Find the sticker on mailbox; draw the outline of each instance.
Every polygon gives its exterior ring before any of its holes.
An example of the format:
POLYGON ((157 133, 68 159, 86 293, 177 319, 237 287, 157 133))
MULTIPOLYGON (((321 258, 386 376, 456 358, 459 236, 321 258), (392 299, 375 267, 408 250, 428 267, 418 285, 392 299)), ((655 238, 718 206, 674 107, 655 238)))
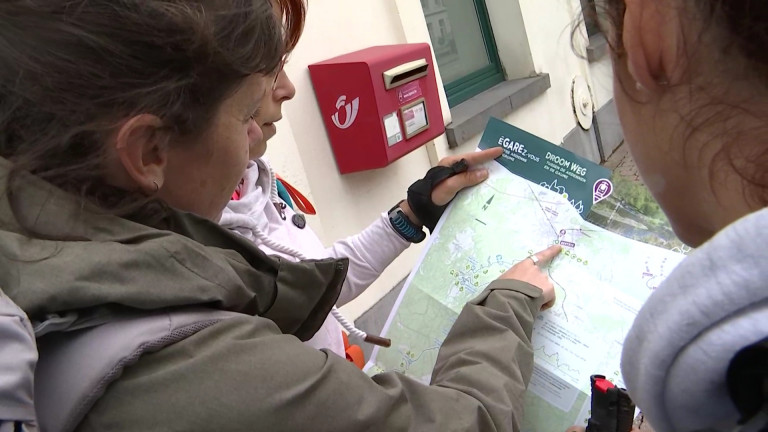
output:
POLYGON ((422 96, 422 92, 419 81, 414 81, 404 85, 398 89, 398 99, 401 104, 409 102, 422 96))
POLYGON ((422 131, 428 128, 428 123, 425 102, 422 100, 408 107, 402 109, 403 120, 405 128, 405 134, 408 139, 422 131))
POLYGON ((393 112, 383 117, 383 121, 387 138, 388 145, 391 146, 395 145, 403 139, 397 112, 393 112))

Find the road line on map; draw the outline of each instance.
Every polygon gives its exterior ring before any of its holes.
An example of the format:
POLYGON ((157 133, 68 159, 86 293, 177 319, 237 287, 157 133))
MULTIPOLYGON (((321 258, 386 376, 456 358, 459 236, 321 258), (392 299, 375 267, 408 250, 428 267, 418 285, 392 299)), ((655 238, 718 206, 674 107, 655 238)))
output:
POLYGON ((566 311, 565 308, 565 302, 567 298, 567 291, 563 285, 558 282, 552 277, 552 273, 551 269, 547 269, 547 272, 549 277, 553 282, 555 284, 561 288, 564 294, 564 296, 561 303, 561 308, 563 312, 563 314, 566 320, 566 322, 569 322, 568 316, 566 311))
MULTIPOLYGON (((532 201, 534 201, 533 200, 525 196, 512 194, 510 193, 504 192, 504 191, 489 184, 487 187, 492 189, 502 194, 507 196, 525 200, 532 201)), ((544 201, 545 203, 555 205, 560 203, 556 202, 544 201)))
POLYGON ((547 213, 538 197, 538 196, 533 189, 529 184, 528 186, 538 205, 545 217, 545 219, 552 229, 554 234, 556 238, 559 238, 559 234, 557 230, 552 224, 550 220, 546 216, 547 213))

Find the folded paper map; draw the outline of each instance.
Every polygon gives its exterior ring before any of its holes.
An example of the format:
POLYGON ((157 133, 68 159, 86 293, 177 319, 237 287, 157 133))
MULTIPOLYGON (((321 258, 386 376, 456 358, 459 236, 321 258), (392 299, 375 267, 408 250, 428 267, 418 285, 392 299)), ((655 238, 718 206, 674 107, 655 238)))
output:
MULTIPOLYGON (((367 367, 367 372, 398 371, 428 383, 441 344, 465 303, 481 292, 489 283, 516 263, 553 244, 563 245, 563 251, 546 270, 556 287, 557 301, 554 307, 538 316, 534 326, 533 342, 535 365, 527 396, 524 428, 526 432, 561 431, 574 424, 583 424, 588 417, 590 374, 605 374, 618 385, 622 385, 619 363, 623 340, 637 312, 646 299, 683 258, 682 254, 626 238, 586 222, 570 197, 513 174, 499 162, 491 162, 488 166, 490 175, 487 181, 458 195, 443 216, 414 270, 409 277, 384 327, 384 335, 392 340, 392 347, 385 349, 376 348, 367 367)), ((589 179, 590 193, 597 181, 589 179)))

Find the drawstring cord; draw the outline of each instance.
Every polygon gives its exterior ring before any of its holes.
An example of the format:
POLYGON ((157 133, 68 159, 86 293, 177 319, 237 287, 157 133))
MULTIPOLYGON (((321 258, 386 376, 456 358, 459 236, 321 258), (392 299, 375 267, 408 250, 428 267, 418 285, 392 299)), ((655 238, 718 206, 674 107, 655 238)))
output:
MULTIPOLYGON (((391 340, 383 337, 369 334, 359 329, 345 317, 336 306, 333 306, 331 313, 344 329, 351 334, 369 343, 383 347, 387 347, 391 346, 391 340)), ((251 229, 257 239, 264 245, 275 251, 281 252, 294 257, 300 260, 307 260, 309 258, 296 249, 278 242, 268 237, 257 226, 252 226, 251 229)), ((273 204, 281 215, 284 213, 281 207, 276 185, 276 176, 271 167, 265 166, 269 171, 271 184, 270 199, 273 204)))

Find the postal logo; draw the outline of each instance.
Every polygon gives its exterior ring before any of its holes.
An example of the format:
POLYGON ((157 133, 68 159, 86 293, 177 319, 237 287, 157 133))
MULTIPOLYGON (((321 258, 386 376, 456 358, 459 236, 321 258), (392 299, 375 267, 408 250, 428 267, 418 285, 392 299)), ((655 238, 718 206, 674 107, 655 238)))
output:
POLYGON ((336 105, 337 112, 332 115, 332 120, 336 127, 340 129, 346 129, 352 126, 357 117, 359 108, 359 97, 354 99, 351 103, 346 103, 346 95, 343 95, 338 98, 336 105), (345 111, 344 123, 339 120, 341 111, 345 111), (344 110, 340 109, 344 106, 344 110))

